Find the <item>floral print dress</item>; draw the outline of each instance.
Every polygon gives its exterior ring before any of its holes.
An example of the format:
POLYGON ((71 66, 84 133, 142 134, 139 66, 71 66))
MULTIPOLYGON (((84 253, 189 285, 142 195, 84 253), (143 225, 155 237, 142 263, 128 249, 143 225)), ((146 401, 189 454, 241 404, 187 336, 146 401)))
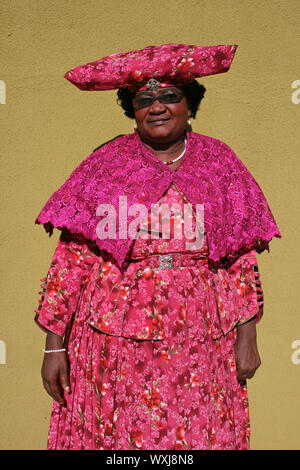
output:
POLYGON ((187 223, 188 217, 182 218, 183 210, 171 215, 168 238, 162 238, 162 208, 173 205, 178 208, 189 207, 188 216, 197 235, 197 228, 194 210, 176 184, 172 183, 157 205, 157 211, 143 221, 139 233, 127 258, 127 269, 122 273, 108 253, 93 249, 85 239, 63 232, 56 249, 47 276, 43 279, 41 296, 35 319, 41 328, 65 337, 70 368, 70 394, 65 393, 66 408, 53 401, 47 449, 146 450, 248 449, 250 431, 247 386, 238 384, 234 351, 237 326, 255 316, 258 321, 262 313, 263 299, 255 250, 243 255, 228 269, 223 268, 208 261, 208 247, 205 233, 198 248, 195 239, 178 238, 178 227, 187 223))

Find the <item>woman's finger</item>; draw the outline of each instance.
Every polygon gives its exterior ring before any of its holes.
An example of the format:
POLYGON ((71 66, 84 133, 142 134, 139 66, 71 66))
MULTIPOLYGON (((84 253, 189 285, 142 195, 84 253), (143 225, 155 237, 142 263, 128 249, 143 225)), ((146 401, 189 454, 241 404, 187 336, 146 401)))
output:
POLYGON ((60 373, 60 383, 62 388, 68 393, 70 393, 70 387, 68 373, 67 369, 62 369, 60 373))
POLYGON ((51 388, 52 394, 53 399, 59 403, 60 405, 65 406, 65 400, 63 396, 63 391, 60 386, 59 386, 56 384, 51 388))
POLYGON ((63 392, 61 387, 56 383, 58 382, 45 382, 44 380, 44 386, 48 394, 57 402, 61 405, 65 406, 65 400, 63 396, 63 392))
POLYGON ((251 378, 255 375, 256 369, 252 370, 250 370, 244 371, 246 370, 238 371, 238 381, 241 383, 246 381, 246 379, 250 379, 251 378))

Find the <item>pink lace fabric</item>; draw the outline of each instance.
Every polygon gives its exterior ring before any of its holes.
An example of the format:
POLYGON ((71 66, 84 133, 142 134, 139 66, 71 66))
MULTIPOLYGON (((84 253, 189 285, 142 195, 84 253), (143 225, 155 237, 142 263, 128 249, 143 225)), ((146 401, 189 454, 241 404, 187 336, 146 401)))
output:
MULTIPOLYGON (((49 272, 43 280, 40 303, 35 316, 36 323, 45 331, 49 330, 61 336, 65 335, 70 366, 71 394, 65 394, 67 404, 65 408, 53 401, 47 449, 150 450, 249 449, 250 430, 247 386, 241 386, 237 381, 234 345, 236 338, 236 326, 256 316, 257 322, 262 316, 263 298, 255 250, 242 255, 227 269, 210 262, 206 235, 201 246, 195 246, 196 240, 190 239, 175 237, 177 227, 187 223, 175 215, 171 217, 170 238, 154 237, 146 218, 141 225, 139 235, 126 259, 128 264, 125 273, 120 270, 113 257, 91 245, 87 241, 64 230, 53 257, 49 272), (174 267, 159 269, 159 257, 174 254, 174 267)), ((171 184, 158 204, 178 204, 182 207, 186 200, 175 184, 171 184)), ((192 209, 189 214, 194 234, 197 230, 192 209)), ((161 233, 161 221, 157 216, 155 228, 161 233)))
MULTIPOLYGON (((80 234, 88 240, 94 241, 100 249, 109 252, 115 259, 121 269, 128 253, 132 247, 133 241, 130 237, 123 239, 119 237, 119 196, 126 196, 128 205, 143 203, 149 212, 152 204, 156 204, 173 181, 193 205, 204 204, 204 221, 211 261, 231 263, 241 254, 254 250, 259 253, 269 248, 269 241, 274 237, 281 237, 280 233, 265 197, 259 186, 247 169, 228 145, 216 139, 191 132, 187 132, 187 150, 178 169, 173 172, 143 145, 137 133, 121 136, 96 150, 78 166, 63 185, 50 198, 36 219, 36 223, 43 224, 47 232, 51 235, 53 228, 66 229, 75 234, 80 234), (113 204, 116 210, 117 224, 116 238, 99 239, 96 230, 101 217, 96 215, 97 209, 101 204, 113 204)), ((128 225, 134 218, 128 217, 128 225)))

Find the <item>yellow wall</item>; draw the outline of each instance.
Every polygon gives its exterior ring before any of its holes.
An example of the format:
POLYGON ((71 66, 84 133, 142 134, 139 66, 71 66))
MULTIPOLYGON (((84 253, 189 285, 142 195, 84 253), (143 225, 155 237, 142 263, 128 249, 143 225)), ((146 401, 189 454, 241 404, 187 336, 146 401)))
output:
POLYGON ((252 427, 252 449, 300 449, 299 421, 300 354, 292 348, 292 342, 300 340, 299 317, 299 239, 298 235, 299 207, 299 129, 300 93, 291 87, 294 81, 300 92, 299 43, 299 24, 300 4, 299 0, 167 0, 1 0, 0 60, 1 167, 1 281, 0 362, 4 345, 6 349, 6 364, 0 364, 0 449, 44 449, 46 445, 51 400, 42 387, 40 375, 45 335, 33 322, 33 311, 37 306, 40 277, 46 274, 58 237, 58 231, 50 240, 42 227, 33 225, 35 218, 50 195, 60 186, 75 167, 97 146, 118 134, 132 132, 134 123, 125 117, 116 103, 116 92, 84 92, 77 89, 63 78, 64 73, 74 66, 94 60, 114 52, 142 48, 148 45, 176 42, 202 45, 239 44, 231 70, 227 73, 201 79, 208 90, 192 130, 223 140, 231 146, 252 173, 264 191, 283 237, 270 242, 270 253, 265 252, 258 257, 265 297, 265 314, 258 327, 258 340, 263 365, 249 382, 250 408, 252 427))

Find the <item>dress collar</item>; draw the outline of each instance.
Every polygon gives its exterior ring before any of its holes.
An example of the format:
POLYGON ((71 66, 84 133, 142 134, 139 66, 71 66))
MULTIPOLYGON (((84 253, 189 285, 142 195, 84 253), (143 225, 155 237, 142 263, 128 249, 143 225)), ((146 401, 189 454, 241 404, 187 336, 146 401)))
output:
POLYGON ((144 145, 137 131, 135 134, 137 145, 140 154, 142 158, 152 165, 159 175, 165 174, 164 175, 170 174, 168 175, 175 175, 186 166, 189 158, 191 142, 191 132, 187 130, 186 135, 186 149, 185 153, 182 158, 179 166, 174 170, 171 169, 166 165, 150 150, 144 145))

